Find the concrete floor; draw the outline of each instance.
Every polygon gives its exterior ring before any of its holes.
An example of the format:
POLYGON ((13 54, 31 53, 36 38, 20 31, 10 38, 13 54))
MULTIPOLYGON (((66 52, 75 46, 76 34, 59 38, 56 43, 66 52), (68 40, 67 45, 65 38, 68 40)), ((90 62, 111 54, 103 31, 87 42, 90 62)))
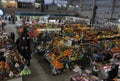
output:
MULTIPOLYGON (((39 55, 33 54, 32 56, 30 68, 32 73, 31 75, 25 76, 23 77, 23 81, 71 81, 69 80, 70 76, 74 73, 71 71, 67 70, 67 71, 60 74, 56 76, 52 75, 49 63, 48 63, 42 59, 39 55)), ((17 31, 15 27, 15 25, 9 24, 6 26, 5 27, 5 33, 6 31, 9 35, 10 32, 15 32, 16 34, 16 39, 18 37, 17 32, 15 31, 17 31)))

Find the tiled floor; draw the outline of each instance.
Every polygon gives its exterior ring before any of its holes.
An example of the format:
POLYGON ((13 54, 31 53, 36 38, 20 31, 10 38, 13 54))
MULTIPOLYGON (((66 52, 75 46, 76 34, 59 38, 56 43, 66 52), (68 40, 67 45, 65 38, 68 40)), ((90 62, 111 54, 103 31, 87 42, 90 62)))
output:
MULTIPOLYGON (((67 71, 56 76, 52 75, 49 63, 45 62, 47 61, 41 60, 43 59, 39 56, 35 54, 32 55, 32 56, 30 68, 32 72, 32 74, 28 76, 24 76, 23 79, 25 81, 69 81, 69 77, 74 73, 68 70, 67 71)), ((16 31, 15 25, 12 25, 10 24, 5 27, 5 31, 9 34, 11 32, 15 32, 17 34, 16 31)), ((16 35, 16 39, 18 36, 18 35, 16 35)))

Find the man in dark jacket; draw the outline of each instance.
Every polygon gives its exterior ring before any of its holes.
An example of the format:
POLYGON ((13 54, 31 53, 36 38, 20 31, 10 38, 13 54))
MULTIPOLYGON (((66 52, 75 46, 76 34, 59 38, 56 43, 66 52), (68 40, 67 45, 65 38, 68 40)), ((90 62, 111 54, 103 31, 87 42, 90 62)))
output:
POLYGON ((17 39, 15 43, 16 47, 18 51, 19 52, 20 52, 20 48, 22 44, 22 38, 21 37, 17 38, 17 39))
POLYGON ((31 54, 31 50, 27 47, 29 46, 25 46, 25 50, 24 53, 25 51, 24 57, 26 61, 28 66, 30 65, 31 54))
POLYGON ((23 58, 24 60, 25 58, 24 59, 25 51, 24 46, 20 46, 19 48, 19 52, 23 58))
POLYGON ((10 36, 14 43, 15 39, 15 35, 14 32, 11 32, 10 36))

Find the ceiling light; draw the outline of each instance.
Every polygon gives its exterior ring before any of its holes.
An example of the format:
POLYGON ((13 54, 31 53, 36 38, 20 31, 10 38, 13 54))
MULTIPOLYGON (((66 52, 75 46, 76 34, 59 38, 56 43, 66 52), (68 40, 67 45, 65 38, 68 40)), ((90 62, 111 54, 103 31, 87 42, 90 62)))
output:
POLYGON ((69 7, 72 7, 72 5, 69 5, 69 7))
POLYGON ((59 4, 56 5, 59 7, 61 7, 61 5, 59 4))
POLYGON ((66 7, 68 5, 63 5, 63 7, 66 7))
POLYGON ((80 6, 76 5, 77 8, 80 6))
POLYGON ((118 22, 120 22, 120 18, 119 17, 118 22))

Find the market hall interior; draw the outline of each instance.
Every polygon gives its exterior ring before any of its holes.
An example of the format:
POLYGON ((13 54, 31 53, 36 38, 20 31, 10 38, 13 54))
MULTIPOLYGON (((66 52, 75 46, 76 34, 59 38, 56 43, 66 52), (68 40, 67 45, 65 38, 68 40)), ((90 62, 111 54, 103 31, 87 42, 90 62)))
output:
POLYGON ((120 0, 25 0, 0 0, 0 81, 103 81, 101 80, 108 81, 118 81, 120 78, 120 37, 120 0))

